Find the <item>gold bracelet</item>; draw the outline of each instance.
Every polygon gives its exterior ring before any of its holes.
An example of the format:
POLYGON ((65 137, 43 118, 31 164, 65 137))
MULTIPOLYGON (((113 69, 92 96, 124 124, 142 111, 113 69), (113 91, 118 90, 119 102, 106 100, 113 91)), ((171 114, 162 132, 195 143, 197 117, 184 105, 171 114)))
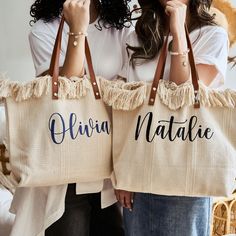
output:
POLYGON ((189 53, 190 49, 185 50, 187 51, 181 52, 177 52, 169 51, 170 55, 175 56, 179 56, 180 55, 185 56, 189 53))
POLYGON ((73 36, 74 38, 73 46, 76 47, 78 44, 78 38, 81 36, 85 36, 86 37, 89 35, 87 33, 81 32, 76 33, 72 32, 68 32, 68 34, 67 32, 68 36, 73 36))

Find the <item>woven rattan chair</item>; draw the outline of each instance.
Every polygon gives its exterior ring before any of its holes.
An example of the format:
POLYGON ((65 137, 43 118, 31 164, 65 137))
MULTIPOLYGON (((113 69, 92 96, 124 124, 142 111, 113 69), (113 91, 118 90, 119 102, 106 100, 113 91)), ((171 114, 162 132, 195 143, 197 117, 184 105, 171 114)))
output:
POLYGON ((229 198, 217 199, 213 206, 212 227, 212 236, 220 236, 230 234, 236 234, 236 193, 235 193, 229 198))

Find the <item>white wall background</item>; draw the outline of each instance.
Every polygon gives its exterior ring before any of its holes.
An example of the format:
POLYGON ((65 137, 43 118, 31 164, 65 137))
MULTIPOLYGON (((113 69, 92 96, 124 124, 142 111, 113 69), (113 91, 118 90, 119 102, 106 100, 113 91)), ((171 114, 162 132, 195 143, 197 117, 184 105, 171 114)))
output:
POLYGON ((14 0, 0 0, 0 6, 1 4, 0 13, 0 72, 6 72, 11 79, 16 80, 29 80, 33 78, 34 74, 34 68, 31 57, 28 41, 28 33, 30 29, 29 23, 30 19, 29 12, 30 6, 34 0, 22 0, 18 1, 14 0))
MULTIPOLYGON (((29 23, 30 19, 29 12, 30 6, 34 0, 0 0, 0 63, 0 73, 6 72, 9 77, 14 80, 20 80, 24 81, 31 80, 34 76, 34 69, 31 57, 28 40, 28 33, 30 29, 29 23)), ((236 68, 228 71, 226 86, 236 89, 236 68)), ((232 54, 236 56, 236 45, 232 50, 232 54)), ((234 5, 236 6, 236 0, 231 0, 234 5)), ((138 1, 133 0, 131 4, 133 4, 138 1)))

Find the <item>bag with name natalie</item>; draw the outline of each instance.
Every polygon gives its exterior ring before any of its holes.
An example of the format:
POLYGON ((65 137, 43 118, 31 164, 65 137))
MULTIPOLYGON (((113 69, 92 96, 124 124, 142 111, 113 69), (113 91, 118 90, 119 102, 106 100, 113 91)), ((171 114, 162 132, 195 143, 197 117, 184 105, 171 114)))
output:
POLYGON ((189 58, 191 69, 192 80, 178 86, 174 83, 162 80, 167 53, 167 39, 165 42, 160 55, 153 83, 135 82, 107 81, 103 89, 103 100, 113 108, 113 163, 114 167, 113 182, 115 188, 136 192, 140 192, 167 195, 190 196, 223 196, 230 195, 235 188, 236 168, 236 91, 231 90, 219 91, 205 87, 199 80, 194 60, 193 52, 188 33, 186 28, 187 42, 190 49, 189 58))
MULTIPOLYGON (((56 39, 50 66, 49 75, 37 78, 32 81, 22 84, 4 79, 0 80, 0 100, 4 103, 6 110, 7 136, 7 145, 10 158, 10 166, 11 170, 10 177, 11 183, 15 186, 21 187, 32 186, 48 186, 79 182, 88 182, 102 180, 110 177, 112 172, 111 153, 111 128, 109 111, 100 96, 100 82, 103 78, 95 76, 88 44, 86 39, 85 48, 87 61, 89 70, 90 78, 86 75, 82 78, 74 77, 68 79, 64 77, 59 77, 59 59, 61 44, 62 32, 64 21, 62 18, 56 39)), ((4 174, 0 171, 0 183, 4 178, 4 174)))

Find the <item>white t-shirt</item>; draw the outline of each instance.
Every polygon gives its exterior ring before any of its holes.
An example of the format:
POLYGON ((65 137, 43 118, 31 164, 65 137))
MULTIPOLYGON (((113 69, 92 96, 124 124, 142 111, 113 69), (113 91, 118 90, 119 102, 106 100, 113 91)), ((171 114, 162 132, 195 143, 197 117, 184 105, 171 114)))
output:
POLYGON ((3 236, 7 236, 10 234, 11 230, 14 220, 14 215, 10 213, 9 212, 10 205, 13 197, 11 193, 0 184, 0 235, 3 236))
MULTIPOLYGON (((229 47, 228 35, 226 31, 221 27, 215 26, 205 26, 200 29, 196 29, 190 33, 190 39, 192 43, 195 60, 195 64, 203 64, 214 65, 218 71, 218 73, 215 78, 210 85, 213 89, 223 85, 226 74, 227 66, 227 62, 229 47)), ((159 56, 159 54, 155 59, 142 62, 142 64, 138 63, 134 68, 129 62, 129 57, 125 50, 123 53, 125 58, 125 62, 121 72, 120 71, 119 75, 127 79, 127 81, 138 81, 142 80, 151 82, 153 80, 159 56)), ((136 33, 132 32, 127 38, 127 43, 131 46, 139 46, 136 33)), ((168 53, 166 64, 165 71, 163 79, 169 79, 171 57, 168 53)), ((133 53, 130 51, 130 55, 133 53)))
MULTIPOLYGON (((98 19, 95 22, 89 25, 88 30, 88 42, 90 47, 91 53, 95 74, 102 76, 107 79, 112 79, 117 76, 121 69, 123 64, 122 51, 122 43, 127 36, 130 32, 132 28, 125 28, 121 30, 117 30, 114 28, 98 30, 98 19)), ((58 19, 49 23, 45 23, 40 19, 33 27, 29 36, 29 40, 37 77, 38 76, 49 69, 50 61, 53 48, 60 20, 58 19)), ((66 23, 63 30, 62 40, 62 44, 60 62, 60 66, 64 66, 63 65, 65 58, 67 46, 68 38, 67 32, 69 32, 69 28, 66 23)), ((100 24, 102 25, 102 21, 100 24)))
MULTIPOLYGON (((20 188, 16 190, 12 204, 11 211, 17 214, 11 236, 17 236, 21 235, 28 236, 43 236, 45 229, 61 217, 64 211, 64 206, 67 185, 60 186, 31 188, 20 188)), ((98 20, 88 26, 88 40, 91 52, 95 74, 111 80, 116 77, 120 71, 123 65, 122 50, 125 39, 133 28, 125 28, 121 30, 117 30, 113 28, 98 30, 98 20)), ((29 35, 31 50, 37 76, 38 76, 49 69, 51 56, 60 20, 57 19, 47 24, 41 20, 35 23, 29 35)), ((101 204, 102 208, 108 207, 116 202, 116 200, 110 179, 91 183, 80 183, 76 185, 76 194, 101 192, 101 204)), ((67 47, 69 26, 66 23, 63 32, 60 65, 61 67, 64 62, 67 47)))

